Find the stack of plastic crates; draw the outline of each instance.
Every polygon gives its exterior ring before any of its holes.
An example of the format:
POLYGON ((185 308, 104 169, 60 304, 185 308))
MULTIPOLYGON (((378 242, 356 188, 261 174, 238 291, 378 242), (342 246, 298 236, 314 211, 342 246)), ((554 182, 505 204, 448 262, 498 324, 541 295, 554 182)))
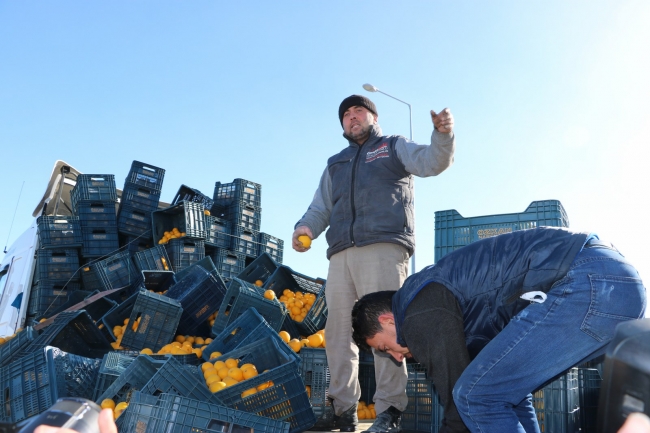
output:
POLYGON ((561 203, 557 200, 544 200, 542 201, 533 201, 524 212, 519 213, 490 215, 473 217, 463 217, 454 209, 435 212, 435 247, 434 258, 436 262, 448 253, 478 240, 514 231, 534 228, 542 226, 569 227, 569 219, 561 203))
POLYGON ((402 428, 406 430, 421 431, 434 433, 438 431, 441 425, 444 415, 444 408, 440 402, 436 391, 431 380, 427 378, 426 371, 422 365, 414 363, 407 365, 408 378, 407 387, 408 404, 402 416, 402 428))
POLYGON ((79 217, 83 238, 83 244, 80 255, 85 259, 91 259, 108 255, 117 250, 119 246, 116 215, 117 193, 114 175, 106 174, 80 174, 77 178, 75 187, 71 190, 71 197, 74 213, 79 217))
POLYGON ((124 250, 93 264, 94 273, 99 277, 101 284, 100 290, 106 290, 121 289, 118 291, 110 296, 120 302, 124 300, 141 287, 142 279, 142 274, 138 272, 135 265, 131 259, 129 252, 124 250))
POLYGON ((28 307, 27 316, 31 319, 50 316, 68 301, 69 296, 80 289, 81 274, 79 263, 78 249, 74 248, 58 249, 47 249, 41 248, 36 251, 36 263, 28 307))
POLYGON ((124 182, 118 214, 118 229, 122 237, 121 241, 122 245, 133 243, 137 239, 153 242, 153 237, 151 231, 151 213, 158 209, 165 172, 164 169, 138 161, 133 161, 131 168, 124 182))

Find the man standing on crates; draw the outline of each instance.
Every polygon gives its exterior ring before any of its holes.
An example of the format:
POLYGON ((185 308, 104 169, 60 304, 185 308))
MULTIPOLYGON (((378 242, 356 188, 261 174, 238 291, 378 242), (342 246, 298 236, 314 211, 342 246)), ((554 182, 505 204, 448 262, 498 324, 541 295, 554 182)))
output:
POLYGON ((595 234, 575 232, 558 227, 541 227, 516 231, 477 241, 452 252, 407 279, 399 290, 372 293, 358 300, 352 313, 355 342, 361 347, 370 347, 390 355, 399 361, 409 357, 424 365, 444 406, 444 419, 439 433, 490 432, 540 432, 531 394, 569 369, 605 353, 619 323, 644 317, 646 302, 645 289, 637 271, 611 244, 601 241, 595 234))
MULTIPOLYGON (((452 164, 455 147, 454 118, 447 108, 438 113, 430 111, 434 127, 430 145, 419 145, 400 136, 384 136, 377 122, 378 114, 374 103, 366 97, 353 95, 342 101, 339 108, 339 117, 348 146, 328 160, 318 188, 306 213, 296 225, 292 240, 294 250, 304 252, 310 249, 297 239, 304 234, 311 240, 317 237, 329 226, 326 236, 328 244, 327 256, 330 261, 325 295, 328 308, 328 318, 325 329, 327 358, 331 376, 328 406, 311 430, 328 431, 339 429, 343 432, 355 431, 358 422, 357 406, 361 393, 358 377, 358 350, 352 339, 351 312, 356 300, 369 293, 384 290, 397 290, 406 279, 409 259, 415 249, 413 195, 413 175, 424 177, 439 175, 452 164)), ((376 392, 374 398, 377 417, 368 433, 394 433, 400 431, 401 414, 408 402, 405 390, 407 381, 406 365, 375 353, 376 392)))

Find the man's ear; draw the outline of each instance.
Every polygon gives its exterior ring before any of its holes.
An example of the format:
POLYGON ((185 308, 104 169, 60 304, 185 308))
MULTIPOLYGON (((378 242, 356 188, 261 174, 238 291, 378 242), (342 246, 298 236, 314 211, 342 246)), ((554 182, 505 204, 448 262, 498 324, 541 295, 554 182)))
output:
POLYGON ((378 115, 371 113, 373 116, 374 120, 374 124, 377 124, 378 122, 378 115))
POLYGON ((380 324, 384 325, 385 324, 390 325, 394 325, 395 324, 394 315, 391 313, 386 312, 378 316, 378 320, 380 324))

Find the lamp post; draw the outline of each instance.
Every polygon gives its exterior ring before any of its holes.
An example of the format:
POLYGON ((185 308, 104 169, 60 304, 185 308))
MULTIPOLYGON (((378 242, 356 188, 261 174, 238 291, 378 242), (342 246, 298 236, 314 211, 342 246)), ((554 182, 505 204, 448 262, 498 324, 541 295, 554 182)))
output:
MULTIPOLYGON (((378 92, 407 105, 409 110, 409 128, 410 132, 409 139, 413 142, 412 127, 412 118, 411 105, 408 103, 395 97, 384 92, 380 90, 376 87, 367 83, 362 86, 366 91, 373 92, 378 92)), ((415 251, 411 258, 411 275, 415 274, 415 251)))

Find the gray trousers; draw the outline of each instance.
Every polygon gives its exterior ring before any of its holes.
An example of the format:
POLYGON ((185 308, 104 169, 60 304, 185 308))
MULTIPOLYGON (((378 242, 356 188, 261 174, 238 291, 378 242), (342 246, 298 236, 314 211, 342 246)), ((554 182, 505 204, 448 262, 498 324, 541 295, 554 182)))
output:
MULTIPOLYGON (((386 290, 398 290, 406 279, 408 270, 408 251, 400 245, 388 243, 379 243, 363 247, 353 247, 331 256, 325 293, 328 307, 328 317, 326 325, 326 352, 331 377, 328 392, 334 403, 335 414, 340 415, 360 399, 361 391, 358 379, 358 349, 352 339, 351 311, 356 300, 369 293, 386 290)), ((375 355, 376 392, 374 396, 375 409, 378 414, 393 406, 402 412, 406 408, 408 401, 406 394, 407 375, 405 363, 398 367, 392 360, 380 355, 375 355)))

